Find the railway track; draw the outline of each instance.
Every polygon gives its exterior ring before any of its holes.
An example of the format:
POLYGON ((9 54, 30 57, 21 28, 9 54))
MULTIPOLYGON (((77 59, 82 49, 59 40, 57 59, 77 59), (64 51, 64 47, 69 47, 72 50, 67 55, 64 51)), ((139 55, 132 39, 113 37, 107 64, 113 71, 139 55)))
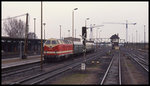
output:
POLYGON ((36 66, 40 65, 40 62, 35 62, 31 63, 23 65, 16 66, 2 69, 2 74, 5 74, 18 71, 18 70, 22 70, 27 69, 30 67, 30 68, 34 67, 33 68, 36 66))
POLYGON ((114 54, 116 55, 114 56, 113 57, 104 75, 100 83, 102 86, 103 84, 106 85, 112 84, 121 85, 122 82, 121 77, 121 71, 120 56, 120 51, 118 52, 114 52, 118 54, 114 54))
MULTIPOLYGON (((148 58, 148 52, 142 52, 138 50, 133 50, 133 51, 136 55, 140 55, 139 56, 144 58, 148 58)), ((130 51, 131 51, 131 50, 130 49, 130 51)))
POLYGON ((150 51, 146 50, 143 50, 139 49, 141 50, 138 49, 138 52, 142 52, 142 53, 146 54, 150 51))
POLYGON ((148 70, 149 67, 149 64, 145 57, 141 55, 138 53, 135 54, 135 52, 124 50, 126 49, 123 49, 124 53, 131 59, 134 61, 147 72, 149 72, 149 68, 148 70))
MULTIPOLYGON (((83 61, 84 60, 79 60, 81 61, 77 61, 66 65, 62 67, 57 68, 57 69, 42 73, 31 77, 28 77, 22 80, 18 81, 14 83, 11 84, 32 84, 30 85, 34 84, 38 84, 41 83, 41 82, 51 78, 62 73, 66 71, 71 70, 75 67, 80 65, 83 61)), ((87 58, 87 61, 92 60, 94 58, 98 58, 98 57, 100 54, 96 55, 91 57, 92 58, 87 58)))
MULTIPOLYGON (((63 67, 56 68, 53 70, 51 70, 47 72, 38 74, 34 76, 28 77, 23 77, 25 78, 18 81, 17 79, 17 82, 10 83, 13 84, 25 84, 23 83, 27 84, 26 83, 30 84, 34 84, 39 83, 44 80, 54 76, 68 70, 71 68, 73 68, 81 64, 82 60, 81 61, 82 58, 76 61, 76 62, 70 63, 70 64, 63 67), (31 81, 33 83, 30 83, 30 79, 31 81), (73 64, 75 65, 71 65, 73 66, 70 65, 73 64), (77 63, 75 64, 73 63, 77 63)), ((92 57, 93 58, 88 58, 89 60, 94 58, 98 55, 102 55, 102 53, 98 52, 97 51, 96 55, 93 54, 88 56, 88 57, 92 57), (100 54, 97 54, 98 53, 100 54)), ((32 70, 32 68, 28 69, 25 69, 21 71, 17 71, 19 72, 32 70)), ((101 51, 104 53, 108 50, 104 51, 101 51)), ((12 74, 13 76, 13 73, 10 73, 10 76, 12 74)), ((9 76, 9 74, 7 74, 5 75, 9 76)), ((38 66, 37 67, 38 69, 38 66)), ((17 72, 16 73, 17 75, 17 72)))
POLYGON ((131 53, 128 52, 127 55, 130 56, 128 57, 132 59, 140 66, 146 71, 149 72, 148 66, 149 68, 149 66, 143 59, 141 60, 142 59, 136 56, 131 53))
POLYGON ((74 68, 76 66, 80 64, 81 63, 77 63, 75 64, 70 65, 72 64, 70 64, 60 68, 58 68, 54 70, 42 73, 31 77, 26 78, 20 81, 13 83, 14 84, 32 84, 30 85, 35 84, 37 84, 49 78, 57 75, 70 69, 70 68, 74 68))
MULTIPOLYGON (((27 70, 27 72, 31 70, 41 69, 40 68, 40 63, 39 61, 37 65, 37 63, 33 64, 35 63, 25 65, 23 66, 20 67, 22 68, 18 67, 20 68, 16 67, 15 69, 15 67, 3 70, 2 75, 2 77, 5 77, 17 74, 26 72, 27 70)), ((57 64, 55 63, 51 64, 48 64, 47 66, 50 67, 54 66, 57 64)), ((46 68, 46 65, 47 64, 42 65, 45 67, 43 68, 46 68)), ((90 54, 90 56, 91 56, 91 55, 90 54)), ((77 57, 77 59, 78 59, 78 58, 77 57)), ((75 60, 75 59, 74 58, 74 60, 75 60)))
POLYGON ((146 59, 142 56, 137 54, 131 53, 134 57, 136 57, 137 60, 141 63, 147 66, 148 66, 148 61, 146 61, 146 59))
MULTIPOLYGON (((2 75, 3 78, 8 77, 13 75, 14 77, 15 75, 20 73, 20 74, 31 71, 32 72, 40 69, 41 65, 40 67, 40 64, 36 66, 32 65, 30 65, 32 66, 27 68, 23 68, 19 70, 17 70, 12 72, 4 73, 2 75)), ((49 65, 45 64, 44 65, 43 64, 44 68, 52 67, 56 65, 57 64, 53 64, 49 65)))

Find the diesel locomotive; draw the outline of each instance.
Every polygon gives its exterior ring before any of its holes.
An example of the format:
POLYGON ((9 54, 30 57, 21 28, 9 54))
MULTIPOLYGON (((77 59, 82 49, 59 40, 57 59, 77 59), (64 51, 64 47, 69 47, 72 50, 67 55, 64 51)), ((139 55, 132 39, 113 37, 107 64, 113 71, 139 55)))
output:
MULTIPOLYGON (((73 55, 81 54, 83 53, 83 49, 84 47, 82 43, 80 42, 73 42, 69 40, 59 39, 51 38, 47 40, 44 44, 44 60, 47 61, 51 61, 61 59, 68 58, 72 56, 73 55)), ((93 42, 87 42, 86 45, 86 52, 91 52, 95 50, 95 46, 93 42)))

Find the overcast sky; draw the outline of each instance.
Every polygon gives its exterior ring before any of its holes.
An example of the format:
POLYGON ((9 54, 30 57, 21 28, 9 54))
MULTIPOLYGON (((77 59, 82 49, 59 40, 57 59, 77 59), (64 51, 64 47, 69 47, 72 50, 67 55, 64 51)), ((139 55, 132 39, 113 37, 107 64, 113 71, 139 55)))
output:
MULTIPOLYGON (((144 25, 146 25, 146 41, 148 41, 149 27, 148 20, 149 22, 148 9, 148 2, 99 2, 72 2, 74 1, 68 2, 49 2, 47 1, 43 2, 43 20, 46 24, 45 28, 46 32, 46 38, 58 38, 60 37, 59 33, 60 29, 59 25, 63 26, 62 27, 62 36, 65 37, 69 36, 68 30, 70 30, 70 36, 72 36, 72 11, 75 7, 79 9, 74 11, 74 29, 76 29, 76 37, 80 38, 82 28, 85 24, 85 20, 86 18, 90 18, 87 22, 87 26, 90 26, 90 24, 103 25, 101 24, 105 25, 102 27, 98 27, 101 28, 97 31, 98 33, 98 38, 99 36, 99 32, 101 29, 100 36, 102 38, 109 38, 113 35, 119 32, 119 36, 121 39, 125 39, 126 35, 126 26, 121 24, 103 24, 103 22, 125 23, 127 19, 129 23, 138 23, 135 25, 129 25, 128 28, 128 40, 132 42, 132 33, 133 35, 133 41, 136 41, 136 29, 138 32, 138 41, 143 41, 144 37, 144 25)), ((36 33, 39 39, 40 37, 41 39, 41 2, 8 2, 4 1, 6 2, 2 2, 2 19, 19 15, 27 13, 29 13, 29 32, 34 32, 34 22, 33 18, 36 18, 36 33)), ((98 28, 93 29, 93 36, 95 39, 96 35, 96 30, 98 28)), ((18 17, 21 18, 24 22, 25 20, 25 16, 21 16, 23 17, 18 17)), ((88 31, 88 39, 89 37, 89 29, 88 31)))

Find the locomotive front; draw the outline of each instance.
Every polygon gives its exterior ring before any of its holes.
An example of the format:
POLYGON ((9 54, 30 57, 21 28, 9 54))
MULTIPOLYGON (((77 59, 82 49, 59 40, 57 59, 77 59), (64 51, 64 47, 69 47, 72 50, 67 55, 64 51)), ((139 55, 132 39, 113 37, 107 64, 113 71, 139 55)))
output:
POLYGON ((59 44, 57 40, 55 39, 49 39, 45 42, 44 47, 44 60, 50 60, 54 59, 58 57, 57 54, 58 48, 58 44, 59 44))
POLYGON ((60 39, 56 39, 50 38, 52 39, 49 39, 45 42, 44 47, 44 60, 47 61, 51 61, 61 59, 65 57, 69 57, 68 56, 73 54, 73 44, 69 41, 60 39))

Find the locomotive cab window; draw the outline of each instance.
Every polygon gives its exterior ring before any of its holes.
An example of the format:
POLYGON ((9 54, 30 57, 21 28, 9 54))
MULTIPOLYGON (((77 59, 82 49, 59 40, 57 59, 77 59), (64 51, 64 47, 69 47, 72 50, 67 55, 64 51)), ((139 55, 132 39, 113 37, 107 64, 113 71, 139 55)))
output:
POLYGON ((52 44, 57 44, 56 40, 52 40, 52 44))
POLYGON ((46 41, 45 45, 46 44, 50 44, 50 40, 46 41))

